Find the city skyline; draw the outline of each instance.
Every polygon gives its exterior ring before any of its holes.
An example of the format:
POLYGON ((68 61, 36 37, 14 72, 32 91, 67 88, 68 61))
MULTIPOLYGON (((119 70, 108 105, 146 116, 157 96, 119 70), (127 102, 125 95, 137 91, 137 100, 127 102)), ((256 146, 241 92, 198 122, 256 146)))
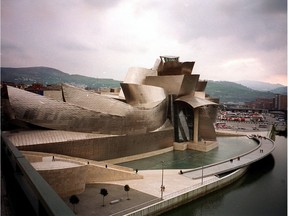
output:
POLYGON ((161 55, 173 55, 180 56, 181 61, 192 60, 196 62, 193 73, 200 74, 203 79, 212 80, 225 80, 229 81, 252 80, 281 84, 287 86, 287 2, 283 0, 271 1, 266 0, 246 1, 231 1, 219 0, 211 2, 194 0, 190 1, 159 1, 153 0, 145 1, 129 1, 125 0, 103 1, 77 0, 69 1, 31 1, 25 0, 20 2, 3 0, 1 4, 2 19, 1 24, 1 66, 6 67, 17 67, 46 66, 55 68, 70 74, 78 74, 98 78, 112 78, 118 80, 123 80, 129 67, 138 66, 152 69, 155 59, 161 55))

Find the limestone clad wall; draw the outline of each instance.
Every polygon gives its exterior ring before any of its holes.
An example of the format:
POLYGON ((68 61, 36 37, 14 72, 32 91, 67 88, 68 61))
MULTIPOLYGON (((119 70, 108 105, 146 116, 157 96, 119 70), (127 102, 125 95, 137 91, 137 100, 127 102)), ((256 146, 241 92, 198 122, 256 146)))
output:
POLYGON ((88 185, 90 183, 103 182, 130 179, 140 179, 144 177, 140 175, 135 173, 136 172, 127 171, 111 168, 109 167, 109 163, 107 168, 103 168, 90 165, 87 166, 87 177, 86 181, 88 185))
POLYGON ((94 160, 99 161, 106 160, 123 157, 149 152, 173 146, 173 128, 163 130, 149 133, 137 134, 123 136, 119 136, 105 137, 92 139, 74 140, 62 142, 49 143, 38 145, 34 145, 18 146, 19 150, 52 153, 66 155, 74 157, 84 158, 90 160, 94 160))
POLYGON ((56 192, 59 196, 63 197, 70 196, 73 194, 78 194, 84 191, 85 190, 86 176, 86 172, 87 170, 85 166, 78 166, 80 167, 67 168, 63 169, 45 170, 40 170, 38 171, 42 176, 48 183, 56 192))
POLYGON ((82 193, 85 189, 85 185, 91 183, 113 181, 117 180, 134 179, 140 179, 144 177, 135 173, 132 169, 115 165, 108 163, 93 161, 87 161, 86 159, 76 158, 65 156, 53 154, 49 154, 40 152, 31 152, 23 151, 22 153, 29 162, 35 167, 34 163, 39 164, 39 162, 43 162, 40 169, 35 168, 47 182, 55 191, 59 196, 64 197, 70 196, 74 194, 78 194, 82 193), (72 164, 77 164, 77 166, 66 167, 64 168, 59 166, 59 167, 52 166, 52 164, 56 164, 59 162, 68 162, 72 164), (53 155, 56 162, 52 161, 53 155))

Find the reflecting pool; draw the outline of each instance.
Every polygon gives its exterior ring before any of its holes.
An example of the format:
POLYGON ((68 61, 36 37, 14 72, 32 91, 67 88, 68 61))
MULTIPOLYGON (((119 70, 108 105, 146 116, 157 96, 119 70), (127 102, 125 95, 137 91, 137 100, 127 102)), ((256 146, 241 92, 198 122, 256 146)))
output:
POLYGON ((164 161, 165 167, 167 169, 186 169, 193 168, 221 161, 238 155, 249 151, 257 146, 257 143, 253 140, 249 139, 245 136, 238 137, 217 137, 218 147, 206 153, 192 150, 178 151, 174 151, 151 157, 147 158, 124 163, 118 165, 129 167, 135 169, 141 170, 162 169, 161 161, 164 161))

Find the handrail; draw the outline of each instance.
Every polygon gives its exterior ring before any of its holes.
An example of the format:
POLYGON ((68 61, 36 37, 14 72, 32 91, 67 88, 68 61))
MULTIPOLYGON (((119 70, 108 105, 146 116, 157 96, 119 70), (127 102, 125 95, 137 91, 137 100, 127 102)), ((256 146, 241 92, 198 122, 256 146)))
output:
MULTIPOLYGON (((258 138, 259 137, 252 137, 246 136, 250 139, 254 139, 259 144, 256 147, 248 151, 237 156, 232 157, 225 160, 214 163, 199 167, 183 171, 183 173, 187 173, 203 169, 215 166, 216 165, 222 164, 227 162, 238 157, 242 157, 251 153, 252 152, 253 152, 260 148, 262 144, 258 138)), ((270 140, 272 142, 274 142, 270 139, 268 138, 264 138, 270 140)))
POLYGON ((38 215, 49 215, 53 216, 58 215, 76 216, 73 212, 65 203, 59 196, 43 178, 32 166, 22 154, 12 143, 7 137, 4 132, 2 135, 2 144, 4 148, 3 152, 8 159, 12 166, 13 175, 20 185, 24 188, 28 188, 28 190, 24 190, 25 195, 33 208, 37 216, 38 215))
POLYGON ((150 204, 151 202, 151 205, 155 203, 157 202, 155 201, 161 201, 161 199, 160 198, 156 198, 151 200, 150 200, 146 202, 142 203, 138 205, 136 205, 132 207, 126 209, 115 213, 110 215, 110 216, 114 216, 121 215, 121 216, 126 214, 127 213, 132 212, 136 210, 141 208, 141 206, 145 207, 145 206, 150 204))

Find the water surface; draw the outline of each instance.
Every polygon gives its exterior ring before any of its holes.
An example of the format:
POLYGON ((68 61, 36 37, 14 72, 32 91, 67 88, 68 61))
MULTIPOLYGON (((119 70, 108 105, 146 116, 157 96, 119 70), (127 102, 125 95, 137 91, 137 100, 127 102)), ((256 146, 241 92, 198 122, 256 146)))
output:
POLYGON ((166 169, 186 169, 193 168, 225 160, 231 158, 249 151, 257 146, 257 143, 253 140, 249 139, 245 136, 241 137, 217 137, 218 147, 206 153, 192 150, 178 151, 174 151, 151 157, 147 158, 124 163, 118 164, 120 165, 140 170, 157 169, 161 169, 162 167, 161 161, 164 161, 164 165, 166 169))
POLYGON ((183 215, 190 216, 227 216, 275 216, 287 216, 287 138, 277 136, 275 141, 276 147, 272 154, 250 166, 248 172, 240 179, 227 187, 196 200, 164 214, 166 216, 178 216, 183 215))

